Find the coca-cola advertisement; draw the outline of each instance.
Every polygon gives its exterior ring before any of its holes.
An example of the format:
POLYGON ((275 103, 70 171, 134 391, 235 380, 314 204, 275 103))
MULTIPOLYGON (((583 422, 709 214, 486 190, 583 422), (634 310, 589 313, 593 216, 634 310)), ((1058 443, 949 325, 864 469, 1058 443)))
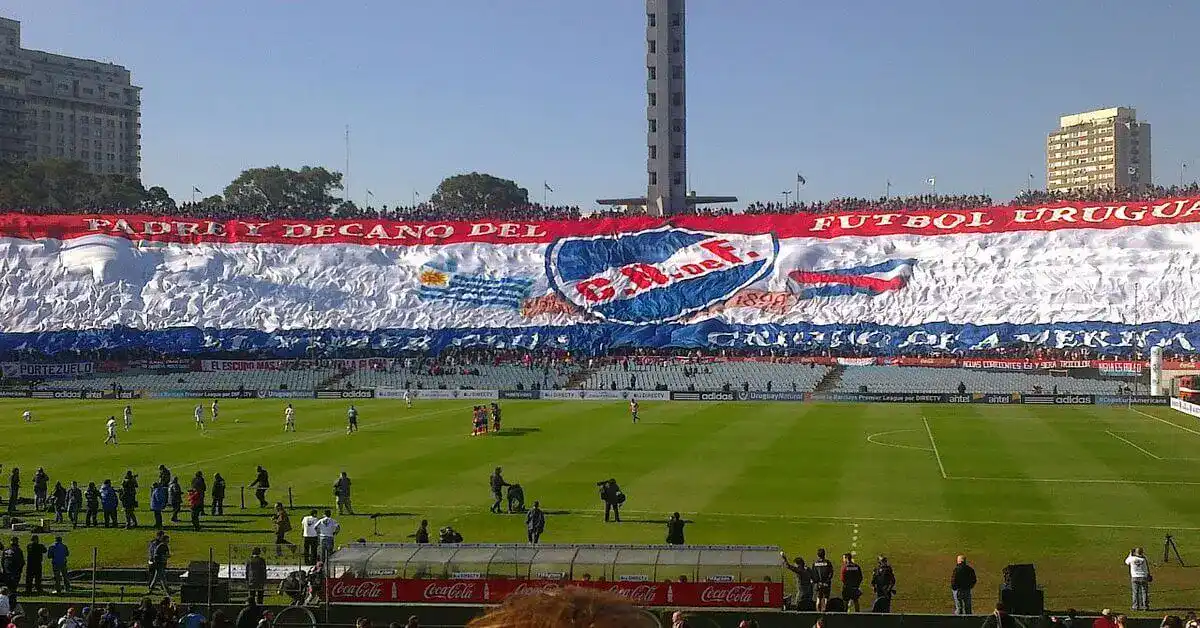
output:
POLYGON ((607 590, 639 606, 658 607, 762 608, 782 608, 784 593, 782 583, 766 582, 743 583, 731 582, 650 582, 582 581, 470 580, 413 580, 340 578, 329 580, 329 600, 334 603, 381 604, 497 604, 510 596, 533 594, 568 586, 607 590))

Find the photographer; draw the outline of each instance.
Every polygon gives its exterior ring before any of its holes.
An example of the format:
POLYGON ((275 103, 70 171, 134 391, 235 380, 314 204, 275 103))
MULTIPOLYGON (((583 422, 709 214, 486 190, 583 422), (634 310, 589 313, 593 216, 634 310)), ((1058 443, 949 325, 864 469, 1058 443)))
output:
POLYGON ((671 545, 681 545, 685 544, 684 528, 685 522, 681 517, 679 512, 674 512, 667 522, 666 544, 671 545))
POLYGON ((620 522, 619 510, 620 506, 625 501, 625 497, 615 479, 611 478, 597 483, 600 488, 599 494, 605 505, 605 522, 609 522, 610 518, 610 513, 614 517, 616 522, 620 522))
POLYGON ((1145 611, 1150 610, 1149 595, 1149 586, 1152 581, 1149 562, 1145 556, 1143 547, 1133 548, 1124 562, 1129 568, 1131 581, 1132 603, 1132 611, 1145 611))
POLYGON ((463 542, 463 536, 448 525, 439 531, 439 543, 446 544, 459 544, 463 542))

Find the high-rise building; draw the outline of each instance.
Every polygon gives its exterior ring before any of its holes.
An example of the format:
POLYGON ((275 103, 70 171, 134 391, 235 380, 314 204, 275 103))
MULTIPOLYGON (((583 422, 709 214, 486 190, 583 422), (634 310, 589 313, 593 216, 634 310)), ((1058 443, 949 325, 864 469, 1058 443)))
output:
POLYGON ((140 87, 132 85, 129 69, 115 64, 21 48, 21 23, 0 17, 0 157, 7 159, 62 158, 82 161, 93 173, 129 175, 140 179, 140 87))
POLYGON ((647 141, 647 203, 652 207, 660 204, 665 213, 685 209, 687 189, 685 0, 646 0, 647 141))
POLYGON ((1060 127, 1049 134, 1046 145, 1047 167, 1047 190, 1052 191, 1073 191, 1112 188, 1143 190, 1152 184, 1151 151, 1151 129, 1148 123, 1138 121, 1135 108, 1114 107, 1060 117, 1060 127))

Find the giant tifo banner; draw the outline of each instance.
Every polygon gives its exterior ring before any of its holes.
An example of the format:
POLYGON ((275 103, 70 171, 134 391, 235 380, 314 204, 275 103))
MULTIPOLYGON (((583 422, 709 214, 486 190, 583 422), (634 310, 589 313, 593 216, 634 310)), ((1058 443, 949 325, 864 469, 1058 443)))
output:
POLYGON ((1113 357, 1159 345, 1177 353, 1196 352, 1200 336, 1200 197, 1116 205, 1069 204, 962 211, 850 212, 834 214, 644 217, 549 222, 201 221, 134 215, 41 216, 0 213, 0 352, 27 349, 51 352, 148 345, 162 352, 259 351, 281 359, 343 348, 389 355, 462 346, 565 348, 590 353, 623 346, 761 348, 906 355, 984 350, 1019 344, 1054 348, 1091 347, 1113 357))

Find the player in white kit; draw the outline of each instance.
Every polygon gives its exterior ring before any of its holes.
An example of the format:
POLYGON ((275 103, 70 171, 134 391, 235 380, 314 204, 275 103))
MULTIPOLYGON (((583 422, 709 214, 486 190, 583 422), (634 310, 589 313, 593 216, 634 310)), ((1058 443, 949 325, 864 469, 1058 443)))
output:
POLYGON ((22 417, 24 422, 29 423, 33 422, 33 417, 31 411, 27 409, 23 413, 22 417))
POLYGON ((211 405, 211 416, 213 421, 216 422, 218 418, 219 409, 218 404, 218 400, 214 399, 211 405))
POLYGON ((290 402, 285 409, 285 421, 284 432, 295 432, 295 411, 293 406, 290 402))
POLYGON ((124 429, 127 431, 131 430, 133 423, 132 412, 131 405, 125 405, 123 413, 124 425, 124 429))
POLYGON ((403 394, 403 398, 406 404, 407 408, 411 409, 413 407, 411 394, 409 390, 405 390, 403 394))
POLYGON ((640 419, 639 414, 639 405, 636 399, 631 398, 629 404, 630 402, 630 409, 632 420, 634 424, 638 423, 640 419))
POLYGON ((115 417, 110 416, 106 424, 107 432, 107 436, 103 444, 109 444, 118 445, 117 436, 117 422, 115 417))
POLYGON ((203 431, 205 428, 204 413, 204 409, 202 404, 197 404, 194 410, 194 416, 197 427, 203 431))

